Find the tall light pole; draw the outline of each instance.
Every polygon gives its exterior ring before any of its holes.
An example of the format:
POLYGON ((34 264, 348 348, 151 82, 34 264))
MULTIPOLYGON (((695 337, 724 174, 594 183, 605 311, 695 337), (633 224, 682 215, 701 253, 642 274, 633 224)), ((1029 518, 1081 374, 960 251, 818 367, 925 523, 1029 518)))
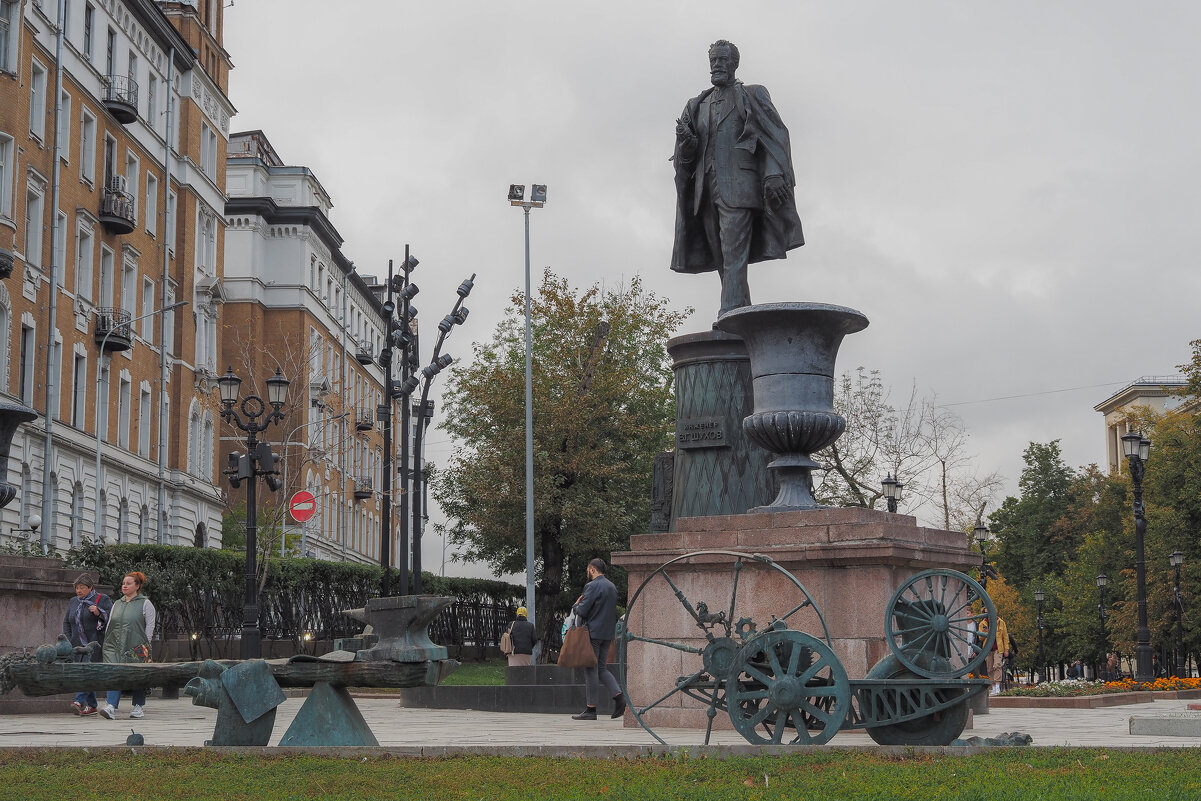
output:
POLYGON ((989 532, 988 528, 978 521, 973 530, 973 535, 981 554, 980 581, 981 586, 986 592, 988 579, 993 573, 987 562, 986 547, 989 532))
POLYGON ((229 453, 229 466, 225 473, 235 489, 243 480, 247 481, 246 542, 245 579, 246 583, 240 649, 241 659, 256 659, 261 657, 257 579, 257 486, 259 477, 265 477, 272 492, 280 487, 274 456, 267 442, 260 442, 256 436, 272 424, 283 420, 282 407, 286 399, 289 381, 278 371, 266 381, 268 398, 271 410, 267 410, 262 398, 252 394, 243 398, 240 405, 241 415, 233 409, 238 396, 241 379, 229 369, 218 380, 222 406, 221 417, 247 434, 247 453, 243 455, 236 452, 229 453))
MULTIPOLYGON (((101 474, 102 467, 101 458, 105 432, 100 431, 100 405, 98 396, 96 407, 95 418, 96 448, 95 461, 96 486, 95 502, 95 522, 94 535, 99 543, 104 541, 101 499, 104 487, 101 474)), ((101 339, 100 354, 98 362, 97 379, 100 384, 99 367, 105 356, 107 344, 110 335, 122 330, 132 331, 132 324, 142 319, 167 312, 188 305, 189 301, 183 300, 131 319, 126 323, 110 326, 101 339)), ((163 511, 160 507, 157 516, 161 524, 163 511)), ((106 406, 112 400, 106 394, 105 401, 106 406)), ((163 448, 161 440, 158 447, 163 448)))
POLYGON ((1102 675, 1107 668, 1108 648, 1106 625, 1107 616, 1105 606, 1105 587, 1107 586, 1108 578, 1105 574, 1099 574, 1096 578, 1096 584, 1098 588, 1098 597, 1099 601, 1098 605, 1101 637, 1101 649, 1099 675, 1102 675))
POLYGON ((534 529, 533 414, 532 391, 531 277, 530 256, 530 230, 529 213, 532 208, 542 208, 546 200, 547 185, 532 184, 530 201, 524 200, 524 185, 510 185, 508 197, 511 205, 523 207, 525 226, 525 360, 526 490, 526 602, 530 623, 537 627, 534 586, 534 529))
POLYGON ((1147 609, 1144 544, 1146 528, 1145 510, 1142 498, 1142 484, 1146 462, 1148 458, 1151 442, 1140 433, 1130 432, 1122 437, 1123 451, 1129 462, 1134 493, 1133 508, 1135 523, 1136 549, 1136 574, 1138 619, 1135 680, 1143 682, 1154 681, 1147 609))
POLYGON ((1044 619, 1043 613, 1045 594, 1041 588, 1034 592, 1037 608, 1038 653, 1038 660, 1037 664, 1039 675, 1039 683, 1046 679, 1046 672, 1044 658, 1044 646, 1043 641, 1044 619))
POLYGON ((1180 550, 1176 550, 1168 557, 1174 572, 1174 597, 1176 617, 1176 655, 1175 676, 1179 678, 1185 678, 1185 661, 1183 641, 1183 599, 1180 587, 1181 570, 1183 562, 1183 554, 1180 550))

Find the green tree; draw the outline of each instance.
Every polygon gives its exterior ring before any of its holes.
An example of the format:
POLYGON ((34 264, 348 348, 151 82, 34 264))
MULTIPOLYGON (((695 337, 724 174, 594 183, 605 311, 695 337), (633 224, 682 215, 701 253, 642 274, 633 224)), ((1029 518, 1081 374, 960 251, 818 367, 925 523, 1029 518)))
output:
POLYGON ((1025 465, 1019 481, 1020 497, 1007 497, 1000 507, 989 517, 991 530, 1001 545, 996 559, 998 568, 1013 585, 1023 587, 1035 577, 1047 573, 1060 574, 1067 559, 1070 543, 1057 542, 1048 535, 1054 525, 1064 514, 1071 500, 1069 490, 1077 474, 1063 462, 1058 440, 1047 443, 1030 443, 1023 454, 1025 465))
MULTIPOLYGON (((588 559, 628 547, 630 535, 648 530, 653 456, 671 445, 674 422, 674 400, 664 340, 690 312, 676 312, 635 278, 626 286, 577 290, 547 270, 532 302, 533 362, 535 553, 537 562, 536 613, 546 635, 555 605, 575 598, 584 580, 582 571, 588 559)), ((462 550, 459 558, 485 561, 501 574, 525 571, 524 295, 516 294, 490 342, 475 345, 473 359, 453 369, 445 398, 443 427, 457 443, 451 461, 433 476, 432 492, 449 519, 443 530, 462 550)))

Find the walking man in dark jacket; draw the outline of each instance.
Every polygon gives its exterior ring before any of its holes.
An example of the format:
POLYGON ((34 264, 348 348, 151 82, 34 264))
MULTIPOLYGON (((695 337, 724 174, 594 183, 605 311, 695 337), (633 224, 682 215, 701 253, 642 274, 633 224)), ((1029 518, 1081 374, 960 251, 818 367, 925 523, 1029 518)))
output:
POLYGON ((614 700, 615 706, 611 718, 621 718, 627 705, 617 681, 606 665, 606 660, 610 645, 615 636, 616 622, 617 589, 605 575, 607 565, 601 558, 592 559, 587 568, 588 583, 573 609, 579 623, 588 627, 592 647, 596 656, 596 666, 586 669, 586 708, 582 713, 571 716, 577 720, 596 720, 599 685, 602 681, 614 700))

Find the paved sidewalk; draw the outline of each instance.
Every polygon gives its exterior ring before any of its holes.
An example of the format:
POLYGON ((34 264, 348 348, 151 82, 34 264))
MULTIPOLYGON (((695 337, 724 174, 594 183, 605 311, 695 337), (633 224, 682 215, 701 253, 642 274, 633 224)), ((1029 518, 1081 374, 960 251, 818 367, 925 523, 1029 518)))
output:
MULTIPOLYGON (((575 721, 567 715, 515 714, 473 711, 405 709, 395 699, 358 698, 358 706, 383 747, 405 753, 444 753, 462 748, 491 753, 596 753, 617 754, 645 752, 657 743, 640 727, 623 727, 619 720, 575 721)), ((167 700, 152 695, 141 720, 128 720, 128 698, 113 722, 99 716, 80 718, 65 708, 61 714, 0 715, 0 747, 89 747, 123 745, 132 728, 143 735, 147 746, 200 746, 211 737, 217 710, 192 705, 190 698, 167 700)), ((996 709, 975 719, 975 725, 962 736, 994 737, 1004 732, 1020 731, 1033 735, 1035 746, 1174 747, 1201 747, 1201 738, 1129 735, 1129 717, 1187 713, 1188 700, 1155 702, 1088 710, 996 709)), ((271 745, 277 744, 305 699, 291 697, 279 707, 271 745)), ((655 731, 672 746, 701 745, 703 731, 664 729, 655 731)), ((875 745, 863 731, 843 731, 830 742, 831 747, 859 747, 875 745)), ((715 731, 710 743, 721 746, 748 746, 734 730, 715 731)))

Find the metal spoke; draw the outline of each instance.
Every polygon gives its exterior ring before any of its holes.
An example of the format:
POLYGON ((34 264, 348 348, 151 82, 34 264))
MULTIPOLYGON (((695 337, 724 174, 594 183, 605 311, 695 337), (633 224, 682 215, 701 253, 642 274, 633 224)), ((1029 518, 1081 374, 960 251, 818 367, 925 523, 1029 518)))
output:
POLYGON ((800 678, 802 684, 806 684, 814 678, 820 670, 824 668, 825 664, 823 659, 819 658, 814 661, 800 678))
POLYGON ((627 633, 626 638, 631 641, 644 642, 659 645, 688 653, 699 654, 703 654, 703 649, 698 648, 680 643, 644 637, 627 633))
POLYGON ((755 679, 766 685, 770 685, 773 683, 774 679, 748 663, 743 665, 742 668, 743 672, 755 679))
POLYGON ((700 628, 705 631, 704 626, 698 614, 692 606, 684 594, 665 571, 661 570, 660 573, 664 578, 672 589, 675 595, 682 605, 689 613, 700 628))
MULTIPOLYGON (((823 722, 828 729, 834 718, 833 710, 827 711, 813 704, 807 700, 802 700, 802 708, 797 710, 800 715, 803 723, 805 713, 808 712, 809 716, 823 722)), ((798 730, 802 728, 802 726, 798 726, 798 730)))
POLYGON ((783 670, 774 646, 769 646, 764 649, 767 655, 775 676, 779 677, 783 675, 783 670))
POLYGON ((748 718, 748 721, 752 727, 764 722, 766 718, 775 708, 770 705, 765 705, 760 709, 756 710, 755 714, 748 718))
POLYGON ((802 648, 795 645, 791 648, 786 675, 791 676, 795 674, 799 664, 802 648))
POLYGON ((787 719, 787 714, 785 710, 781 709, 776 715, 775 724, 775 729, 772 733, 772 740, 773 744, 780 744, 785 727, 784 723, 782 722, 781 718, 787 719))
POLYGON ((702 669, 691 676, 679 681, 674 688, 660 698, 648 705, 639 709, 637 714, 641 715, 657 706, 671 696, 679 692, 683 692, 685 688, 694 681, 698 679, 705 671, 702 669))
POLYGON ((806 599, 796 606, 783 616, 776 619, 782 621, 787 621, 789 617, 807 607, 812 605, 812 602, 808 599, 806 599))
POLYGON ((736 694, 737 700, 758 700, 767 698, 770 694, 768 690, 765 689, 761 690, 738 690, 736 694))
POLYGON ((741 556, 736 561, 734 567, 734 578, 726 624, 726 636, 729 637, 733 629, 734 621, 734 613, 739 582, 742 566, 743 566, 741 556))

